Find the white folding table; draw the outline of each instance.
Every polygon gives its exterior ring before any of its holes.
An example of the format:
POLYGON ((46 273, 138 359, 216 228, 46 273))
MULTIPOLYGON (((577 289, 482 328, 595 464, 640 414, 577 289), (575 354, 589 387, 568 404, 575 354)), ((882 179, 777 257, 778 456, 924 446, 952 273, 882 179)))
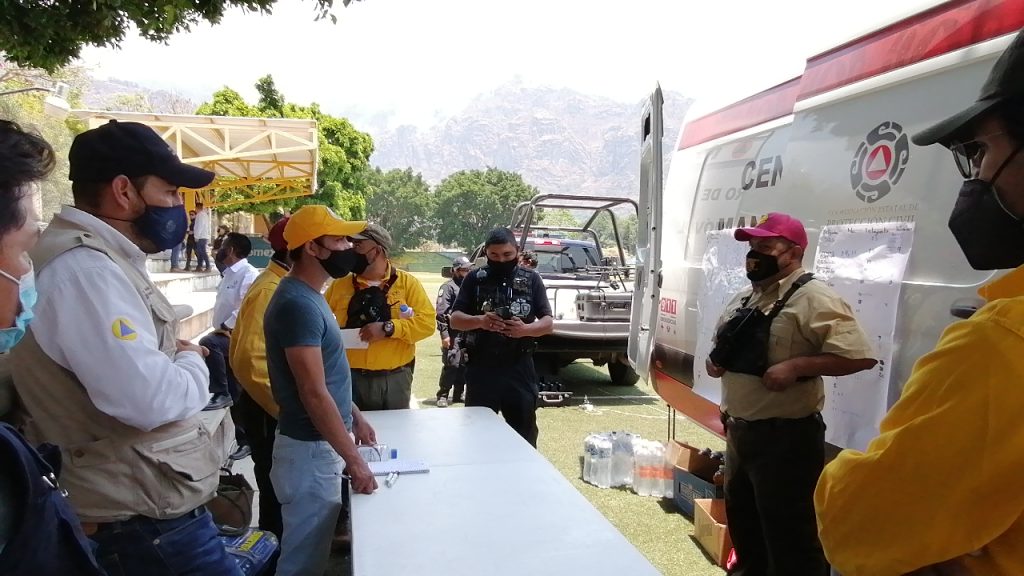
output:
POLYGON ((352 495, 352 558, 355 576, 453 575, 520 576, 554 575, 611 576, 638 576, 660 574, 544 457, 525 442, 498 416, 487 408, 453 408, 445 409, 363 412, 376 430, 378 441, 398 450, 398 458, 425 461, 430 467, 429 473, 402 475, 391 489, 379 478, 380 487, 373 495, 352 495))

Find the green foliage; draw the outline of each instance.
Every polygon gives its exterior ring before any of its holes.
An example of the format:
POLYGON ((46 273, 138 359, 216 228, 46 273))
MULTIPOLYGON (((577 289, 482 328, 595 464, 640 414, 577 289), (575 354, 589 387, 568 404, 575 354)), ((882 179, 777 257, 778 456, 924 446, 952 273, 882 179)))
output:
MULTIPOLYGON (((48 1, 0 0, 0 11, 4 16, 0 21, 0 49, 9 59, 22 65, 52 70, 66 65, 79 56, 83 45, 118 47, 129 28, 135 28, 142 37, 155 42, 165 42, 175 33, 188 31, 202 20, 217 25, 228 9, 235 8, 268 14, 277 0, 215 0, 198 2, 194 0, 165 0, 158 2, 134 0, 48 1)), ((336 23, 336 17, 330 12, 335 0, 314 0, 313 7, 316 20, 327 18, 336 23)), ((352 0, 342 0, 343 5, 348 6, 352 0)))
POLYGON ((539 192, 536 188, 525 183, 521 175, 492 168, 485 170, 473 170, 456 172, 441 182, 435 190, 438 233, 438 241, 470 251, 483 241, 487 233, 495 227, 508 225, 514 208, 518 203, 529 200, 539 192))
POLYGON ((105 108, 114 111, 120 111, 146 113, 152 113, 153 109, 152 105, 144 94, 138 93, 130 94, 119 94, 113 97, 105 108))
MULTIPOLYGON (((616 221, 623 249, 627 255, 635 254, 637 238, 637 217, 634 212, 627 215, 617 214, 616 221)), ((598 216, 591 227, 597 235, 604 254, 608 256, 617 256, 617 246, 610 217, 606 213, 598 216)))
POLYGON ((369 172, 370 185, 368 190, 366 206, 366 215, 367 219, 380 225, 390 232, 397 253, 418 248, 426 241, 434 237, 435 221, 434 200, 427 182, 410 168, 404 170, 394 169, 385 173, 379 167, 369 172))
POLYGON ((568 209, 545 209, 540 216, 539 223, 548 226, 575 227, 579 227, 580 223, 572 214, 568 209))
POLYGON ((260 96, 258 107, 265 114, 270 117, 284 117, 285 100, 283 94, 277 89, 272 76, 268 74, 257 81, 256 88, 260 96))
MULTIPOLYGON (((330 206, 341 216, 353 219, 364 218, 366 208, 364 196, 368 185, 365 174, 369 167, 369 158, 374 149, 371 136, 358 130, 346 119, 334 117, 322 112, 316 103, 306 106, 287 102, 283 94, 277 89, 272 77, 268 75, 259 79, 256 86, 261 98, 255 106, 247 103, 237 91, 227 87, 215 92, 211 101, 203 104, 197 110, 195 114, 242 117, 275 117, 313 119, 317 121, 319 142, 316 192, 311 196, 267 202, 234 204, 223 209, 224 213, 243 211, 258 214, 267 214, 294 209, 305 204, 322 204, 330 206)), ((238 190, 233 192, 229 189, 218 194, 220 201, 244 198, 238 190)))
MULTIPOLYGON (((68 154, 74 136, 84 131, 86 127, 82 121, 70 116, 64 119, 46 115, 43 102, 47 94, 43 92, 32 92, 21 94, 0 96, 0 118, 16 122, 25 130, 35 132, 44 137, 54 149, 56 160, 55 169, 49 178, 40 183, 39 194, 40 217, 45 221, 49 221, 62 205, 73 203, 68 176, 69 169, 68 154)), ((72 107, 82 108, 81 96, 82 91, 88 80, 84 70, 76 67, 58 70, 53 73, 35 69, 22 68, 0 60, 0 91, 11 90, 36 86, 48 87, 59 81, 67 83, 72 87, 67 99, 72 107)))

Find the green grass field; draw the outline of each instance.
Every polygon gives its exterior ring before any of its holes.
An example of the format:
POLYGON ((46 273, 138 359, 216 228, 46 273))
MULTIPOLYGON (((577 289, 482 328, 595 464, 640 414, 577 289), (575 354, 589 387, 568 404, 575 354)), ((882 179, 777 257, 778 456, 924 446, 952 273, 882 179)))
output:
MULTIPOLYGON (((647 384, 642 382, 632 387, 612 387, 606 370, 580 361, 558 374, 568 389, 575 393, 571 406, 559 408, 549 407, 538 410, 538 423, 540 430, 539 451, 664 574, 676 576, 721 576, 725 571, 715 567, 692 538, 692 523, 679 512, 672 501, 638 496, 631 491, 619 489, 599 489, 582 481, 580 463, 583 440, 588 433, 615 430, 633 432, 646 438, 664 441, 668 436, 668 408, 647 384), (585 395, 596 408, 588 413, 578 408, 585 395)), ((421 409, 435 409, 434 402, 441 365, 439 340, 436 336, 419 343, 413 393, 421 409)), ((679 416, 677 420, 677 438, 699 447, 725 448, 721 440, 679 416)), ((416 273, 430 297, 434 297, 445 280, 438 274, 416 273)))

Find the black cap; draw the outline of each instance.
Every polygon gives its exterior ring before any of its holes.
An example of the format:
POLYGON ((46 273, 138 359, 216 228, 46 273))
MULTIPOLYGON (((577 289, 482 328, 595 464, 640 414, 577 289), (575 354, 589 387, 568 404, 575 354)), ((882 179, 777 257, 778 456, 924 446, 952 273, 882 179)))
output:
POLYGON ((996 105, 1008 99, 1024 98, 1024 30, 1022 30, 995 63, 979 94, 977 101, 971 106, 913 136, 912 141, 918 145, 927 145, 938 143, 948 146, 956 140, 962 138, 975 122, 996 105))
POLYGON ((70 168, 70 180, 80 182, 109 182, 120 174, 130 178, 153 175, 157 176, 176 186, 195 189, 205 187, 213 181, 215 173, 181 162, 169 145, 150 127, 140 123, 111 121, 107 124, 82 133, 75 137, 69 152, 70 168))

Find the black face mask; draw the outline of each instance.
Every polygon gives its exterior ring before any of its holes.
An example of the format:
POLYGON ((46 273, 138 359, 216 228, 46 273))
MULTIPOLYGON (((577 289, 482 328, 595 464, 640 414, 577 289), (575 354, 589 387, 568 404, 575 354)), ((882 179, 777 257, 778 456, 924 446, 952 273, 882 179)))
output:
POLYGON ((454 282, 457 286, 461 286, 465 277, 466 276, 458 275, 453 275, 453 278, 452 278, 454 282))
POLYGON ((990 183, 977 178, 964 181, 949 220, 949 227, 972 268, 979 270, 990 270, 1015 268, 1024 264, 1024 223, 1005 208, 998 197, 994 184, 1003 170, 1023 148, 1019 146, 996 171, 990 183))
POLYGON ((747 271, 746 275, 749 280, 756 282, 765 280, 779 274, 780 269, 777 257, 759 252, 751 249, 746 256, 747 264, 747 271))
POLYGON ((360 274, 364 272, 368 266, 366 255, 357 253, 353 248, 343 250, 332 250, 330 255, 326 258, 317 258, 324 269, 331 277, 336 279, 346 276, 350 273, 360 274))
POLYGON ((228 253, 225 249, 221 248, 221 249, 217 251, 214 257, 214 262, 217 269, 222 275, 227 266, 225 261, 227 257, 228 253))
POLYGON ((493 260, 489 258, 487 260, 488 266, 488 270, 498 277, 506 277, 511 275, 515 270, 518 264, 518 259, 502 262, 493 260))

